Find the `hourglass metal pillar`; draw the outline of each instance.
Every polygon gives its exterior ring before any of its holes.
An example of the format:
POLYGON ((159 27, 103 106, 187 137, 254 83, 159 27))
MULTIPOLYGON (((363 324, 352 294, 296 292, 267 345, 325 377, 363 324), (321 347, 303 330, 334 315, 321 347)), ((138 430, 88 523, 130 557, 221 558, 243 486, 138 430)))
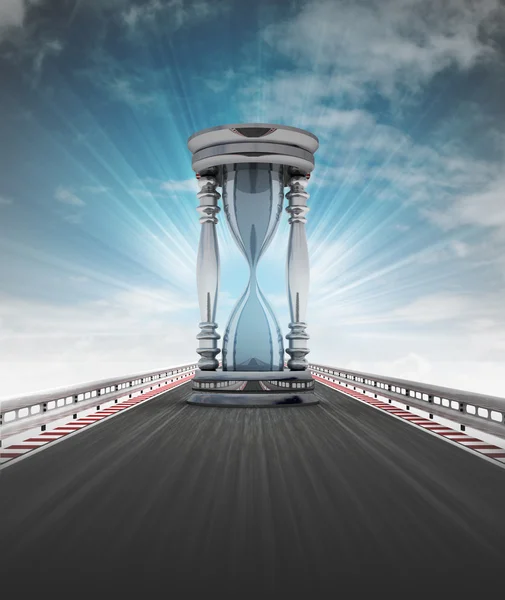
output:
POLYGON ((201 319, 198 352, 201 356, 193 383, 193 393, 188 403, 216 406, 267 406, 315 404, 314 381, 307 370, 308 337, 305 320, 309 282, 309 261, 305 229, 308 194, 305 189, 314 166, 314 154, 319 145, 317 138, 309 132, 287 126, 267 124, 241 124, 217 127, 200 131, 189 138, 188 146, 192 154, 192 166, 199 184, 201 234, 197 262, 197 283, 201 319), (219 353, 216 317, 219 283, 219 254, 216 229, 220 195, 217 187, 222 188, 222 201, 228 227, 239 249, 247 261, 249 281, 245 290, 232 312, 224 333, 221 369, 217 357, 219 353), (257 282, 257 265, 278 229, 283 207, 285 186, 291 188, 287 194, 290 231, 287 253, 287 284, 290 314, 288 346, 285 350, 279 324, 257 282), (284 370, 284 350, 290 356, 284 370))

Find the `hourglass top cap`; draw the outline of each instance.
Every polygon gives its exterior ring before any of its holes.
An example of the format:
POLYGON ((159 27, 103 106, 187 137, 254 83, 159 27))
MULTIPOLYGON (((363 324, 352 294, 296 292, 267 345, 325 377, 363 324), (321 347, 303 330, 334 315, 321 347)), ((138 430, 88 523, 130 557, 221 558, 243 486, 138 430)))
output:
POLYGON ((193 156, 192 163, 193 170, 197 173, 209 168, 227 164, 248 162, 281 164, 297 168, 310 174, 314 167, 314 154, 319 146, 318 138, 308 131, 284 125, 259 123, 249 123, 247 124, 233 124, 220 126, 202 130, 192 135, 188 140, 188 147, 193 156))

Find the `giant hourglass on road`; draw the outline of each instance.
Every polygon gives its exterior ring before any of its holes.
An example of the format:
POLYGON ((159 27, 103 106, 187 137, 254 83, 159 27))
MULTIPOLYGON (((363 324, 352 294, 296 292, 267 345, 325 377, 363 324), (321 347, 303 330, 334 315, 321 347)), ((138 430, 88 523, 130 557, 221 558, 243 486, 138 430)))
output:
POLYGON ((318 139, 309 132, 287 126, 264 124, 243 124, 217 127, 201 131, 190 137, 187 144, 193 155, 192 166, 199 183, 201 233, 197 261, 197 284, 201 319, 198 352, 201 356, 193 383, 193 393, 187 402, 210 406, 290 406, 316 403, 313 380, 307 369, 308 337, 305 319, 309 281, 309 262, 305 229, 308 194, 305 189, 314 166, 313 154, 318 148, 318 139), (281 331, 274 313, 261 289, 257 276, 258 264, 276 233, 283 211, 285 186, 291 188, 287 194, 290 234, 287 249, 287 287, 291 321, 289 325, 288 346, 285 351, 281 331), (220 352, 216 318, 219 284, 219 247, 216 227, 220 210, 218 186, 222 192, 222 204, 227 224, 239 250, 244 256, 249 274, 247 286, 231 313, 223 336, 221 366, 217 357, 220 352), (285 370, 284 351, 290 356, 285 370))

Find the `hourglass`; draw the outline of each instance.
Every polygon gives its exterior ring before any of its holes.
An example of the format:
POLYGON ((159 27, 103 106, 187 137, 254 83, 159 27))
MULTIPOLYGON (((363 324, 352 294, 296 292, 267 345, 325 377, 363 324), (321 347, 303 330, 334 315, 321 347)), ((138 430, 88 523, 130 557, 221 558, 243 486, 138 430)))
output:
POLYGON ((314 165, 313 153, 318 149, 318 139, 309 132, 281 125, 248 124, 217 127, 201 131, 190 137, 188 146, 193 155, 192 165, 199 183, 200 216, 201 232, 197 263, 197 284, 201 319, 198 352, 201 356, 193 383, 193 392, 189 403, 216 406, 263 406, 312 404, 317 402, 313 392, 314 383, 307 369, 308 337, 305 320, 309 279, 309 264, 305 228, 308 193, 304 191, 314 165), (287 193, 290 233, 287 254, 287 284, 290 315, 288 347, 284 350, 283 337, 273 310, 261 290, 257 275, 258 265, 278 229, 284 202, 284 189, 287 185, 291 190, 287 193), (233 309, 224 332, 221 365, 217 357, 219 353, 216 317, 219 283, 219 254, 216 227, 220 210, 218 186, 222 188, 222 203, 227 224, 238 249, 246 260, 249 276, 246 288, 233 309), (284 368, 284 351, 288 354, 287 369, 284 368))

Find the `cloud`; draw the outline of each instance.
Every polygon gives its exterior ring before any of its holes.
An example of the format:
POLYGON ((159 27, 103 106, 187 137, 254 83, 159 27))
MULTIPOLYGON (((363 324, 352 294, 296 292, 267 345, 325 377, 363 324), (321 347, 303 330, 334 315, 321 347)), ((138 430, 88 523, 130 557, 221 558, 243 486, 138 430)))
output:
MULTIPOLYGON (((165 367, 196 359, 198 318, 195 299, 161 289, 133 287, 94 301, 79 301, 70 305, 60 302, 54 304, 0 295, 0 375, 2 379, 1 396, 39 391, 43 389, 73 384, 83 381, 165 367)), ((79 278, 78 283, 89 285, 89 281, 79 278)))
POLYGON ((341 78, 349 81, 351 85, 376 87, 384 96, 393 97, 401 86, 415 91, 438 73, 451 66, 465 70, 493 56, 493 47, 487 44, 480 34, 482 26, 499 7, 499 0, 483 0, 476 2, 469 0, 449 0, 443 3, 436 0, 373 0, 367 3, 350 0, 316 0, 306 3, 294 18, 267 26, 263 33, 264 40, 270 45, 291 58, 300 66, 310 65, 319 71, 338 70, 341 78))
POLYGON ((73 276, 69 276, 69 280, 75 283, 79 284, 84 283, 88 283, 91 281, 89 277, 80 275, 71 275, 73 276))
POLYGON ((164 191, 169 193, 180 192, 197 193, 199 189, 196 178, 184 180, 169 180, 161 183, 160 188, 164 191))
POLYGON ((217 0, 211 2, 194 0, 147 0, 143 2, 130 2, 126 0, 89 0, 82 6, 94 13, 99 31, 90 37, 94 44, 86 54, 86 62, 75 71, 78 75, 86 77, 93 85, 106 91, 111 99, 141 110, 166 114, 170 111, 170 105, 181 93, 166 95, 167 77, 171 77, 171 67, 163 62, 147 60, 148 56, 138 52, 138 48, 158 37, 161 30, 164 36, 170 36, 187 25, 196 28, 210 19, 216 20, 219 15, 231 8, 229 2, 217 0), (114 27, 114 35, 108 40, 107 31, 114 27), (124 50, 124 46, 130 46, 129 50, 124 50))
POLYGON ((476 390, 479 383, 477 375, 485 362, 494 377, 486 382, 489 393, 504 394, 499 389, 498 366, 505 358, 505 314, 503 304, 505 277, 497 277, 497 265, 487 264, 493 253, 504 259, 495 242, 485 247, 480 237, 473 237, 470 243, 461 236, 451 238, 439 237, 427 242, 429 231, 413 225, 406 236, 392 237, 382 226, 378 227, 378 241, 363 247, 360 231, 368 232, 359 220, 349 228, 341 227, 326 237, 321 236, 317 225, 309 239, 311 266, 310 296, 307 319, 312 360, 360 370, 416 379, 421 369, 416 365, 416 377, 401 363, 409 353, 420 357, 433 375, 432 383, 476 390), (420 250, 413 252, 408 244, 414 238, 418 238, 420 250), (449 363, 447 378, 438 366, 444 362, 449 363), (475 370, 467 370, 473 362, 475 370))
POLYGON ((444 209, 434 209, 423 211, 426 217, 444 230, 448 230, 467 225, 479 226, 485 228, 495 228, 505 230, 505 179, 502 175, 489 182, 479 191, 465 195, 457 196, 451 204, 444 209))
POLYGON ((84 192, 90 193, 93 194, 101 194, 108 193, 111 189, 107 187, 102 185, 96 185, 94 186, 84 186, 80 189, 84 192))
POLYGON ((63 45, 61 41, 57 39, 52 39, 50 40, 45 40, 41 41, 36 48, 33 59, 33 68, 35 73, 36 81, 40 76, 44 64, 48 56, 57 56, 63 51, 63 45))
POLYGON ((82 223, 82 215, 80 214, 67 214, 62 216, 62 218, 69 223, 74 224, 72 225, 77 225, 82 223))
POLYGON ((461 323, 475 312, 476 308, 470 296, 444 293, 437 293, 430 295, 421 297, 407 305, 392 311, 391 314, 391 320, 397 320, 406 321, 410 323, 432 323, 442 321, 446 322, 456 320, 461 323))
POLYGON ((461 241, 457 240, 450 240, 449 246, 454 255, 459 258, 464 258, 468 257, 471 253, 471 249, 469 245, 461 241))
POLYGON ((420 265, 438 265, 440 266, 445 262, 470 258, 475 249, 469 244, 461 241, 461 240, 449 238, 437 244, 427 248, 417 256, 417 263, 420 265))
POLYGON ((477 345, 484 352, 505 358, 505 315, 502 309, 502 291, 483 290, 478 295, 470 291, 456 292, 444 290, 421 295, 410 300, 396 299, 396 307, 392 307, 390 302, 377 302, 365 311, 363 306, 349 304, 338 309, 334 306, 318 307, 327 322, 335 322, 335 315, 345 315, 345 321, 340 319, 341 326, 357 335, 383 336, 393 338, 409 337, 421 344, 430 339, 435 343, 450 348, 452 344, 454 354, 464 353, 473 354, 477 345), (466 345, 462 348, 453 340, 459 337, 470 340, 470 336, 474 336, 473 346, 466 345), (478 338, 485 339, 485 343, 478 342, 478 338))
POLYGON ((4 30, 11 28, 19 28, 24 25, 26 14, 30 7, 42 3, 44 0, 1 0, 0 5, 0 35, 3 29, 4 30))
POLYGON ((121 14, 121 18, 124 24, 132 31, 140 27, 154 24, 162 18, 166 26, 173 30, 177 30, 184 26, 188 23, 193 24, 198 21, 214 16, 228 9, 227 3, 214 0, 212 2, 201 0, 149 0, 141 4, 132 4, 126 8, 121 14))
POLYGON ((326 107, 315 117, 309 114, 305 120, 307 127, 315 127, 319 130, 325 130, 325 129, 346 131, 356 127, 366 128, 375 126, 375 119, 371 114, 363 110, 354 109, 346 110, 326 107))
MULTIPOLYGON (((151 110, 161 107, 167 108, 165 95, 161 91, 165 84, 163 77, 167 75, 165 70, 161 71, 151 66, 144 66, 136 60, 136 53, 127 59, 123 56, 117 58, 101 44, 97 44, 88 54, 85 68, 78 69, 78 74, 100 90, 98 91, 103 95, 104 90, 113 101, 125 104, 135 109, 151 110)), ((89 132, 85 132, 88 137, 89 132)))
POLYGON ((503 396, 502 370, 505 357, 505 315, 503 311, 503 292, 481 291, 477 293, 442 292, 423 295, 392 310, 388 307, 389 301, 375 302, 367 308, 358 297, 337 305, 318 307, 317 314, 312 312, 308 324, 312 360, 366 372, 382 374, 440 385, 503 396))
POLYGON ((131 79, 116 78, 108 83, 109 89, 113 97, 130 105, 143 107, 151 105, 156 101, 156 96, 155 94, 143 91, 143 87, 138 81, 131 79))
POLYGON ((56 190, 55 197, 61 203, 73 206, 77 206, 81 207, 85 206, 85 202, 80 198, 73 192, 67 188, 61 186, 56 190))
MULTIPOLYGON (((56 200, 70 207, 77 208, 81 208, 85 206, 85 202, 70 189, 60 186, 55 193, 56 200)), ((81 212, 73 213, 64 212, 66 213, 61 214, 61 218, 72 225, 78 225, 82 223, 82 216, 81 212)))
MULTIPOLYGON (((312 66, 290 70, 277 70, 271 75, 267 76, 248 73, 249 69, 247 64, 243 69, 247 74, 244 84, 236 86, 236 102, 244 120, 285 123, 288 118, 290 124, 302 127, 316 126, 324 131, 330 130, 337 125, 356 123, 360 116, 368 120, 365 113, 361 113, 356 109, 348 112, 335 108, 342 104, 350 104, 354 106, 365 100, 366 94, 363 86, 357 86, 340 75, 323 72, 312 66)), ((207 86, 220 79, 221 73, 213 73, 208 77, 207 86)), ((376 120, 372 117, 372 123, 376 120)))
POLYGON ((12 27, 21 27, 24 21, 26 9, 26 4, 24 0, 2 0, 0 3, 0 34, 3 28, 4 29, 12 27))
POLYGON ((406 133, 393 125, 379 122, 377 115, 361 108, 339 108, 350 100, 341 98, 340 79, 325 73, 277 72, 270 78, 252 78, 247 85, 237 91, 237 103, 244 120, 279 122, 309 129, 320 138, 321 146, 316 156, 316 169, 313 182, 319 187, 333 187, 336 193, 347 193, 352 187, 355 198, 367 193, 374 194, 377 202, 387 201, 398 207, 404 204, 422 204, 418 211, 437 214, 445 209, 457 195, 472 193, 486 186, 500 171, 501 166, 467 155, 463 149, 446 147, 447 136, 439 145, 418 144, 406 133), (255 93, 261 89, 261 101, 257 101, 255 93))
MULTIPOLYGON (((73 339, 85 335, 95 336, 122 335, 126 333, 140 335, 145 331, 147 335, 156 333, 161 319, 169 318, 180 311, 191 310, 197 306, 196 296, 190 299, 184 294, 178 294, 165 289, 145 288, 132 286, 106 295, 99 299, 68 304, 62 303, 54 303, 16 298, 4 295, 0 297, 0 335, 20 339, 32 339, 49 337, 73 339)), ((73 279, 79 282, 89 282, 89 278, 83 276, 73 279)))
POLYGON ((147 21, 153 21, 160 12, 164 10, 164 7, 160 0, 152 0, 144 4, 132 4, 125 9, 121 16, 124 22, 128 27, 133 28, 137 27, 141 23, 147 21))
POLYGON ((4 197, 5 196, 0 196, 0 206, 7 206, 13 204, 13 202, 12 198, 4 197))
POLYGON ((228 68, 223 71, 218 77, 214 78, 205 78, 204 83, 215 93, 219 93, 229 88, 232 84, 237 78, 237 74, 232 68, 228 68))
POLYGON ((2 53, 1 58, 9 60, 15 63, 26 62, 31 65, 27 75, 33 86, 39 82, 44 65, 48 56, 58 56, 63 51, 63 43, 51 31, 49 22, 44 19, 31 19, 31 10, 35 7, 43 4, 46 0, 0 0, 0 42, 7 42, 6 51, 2 53))

